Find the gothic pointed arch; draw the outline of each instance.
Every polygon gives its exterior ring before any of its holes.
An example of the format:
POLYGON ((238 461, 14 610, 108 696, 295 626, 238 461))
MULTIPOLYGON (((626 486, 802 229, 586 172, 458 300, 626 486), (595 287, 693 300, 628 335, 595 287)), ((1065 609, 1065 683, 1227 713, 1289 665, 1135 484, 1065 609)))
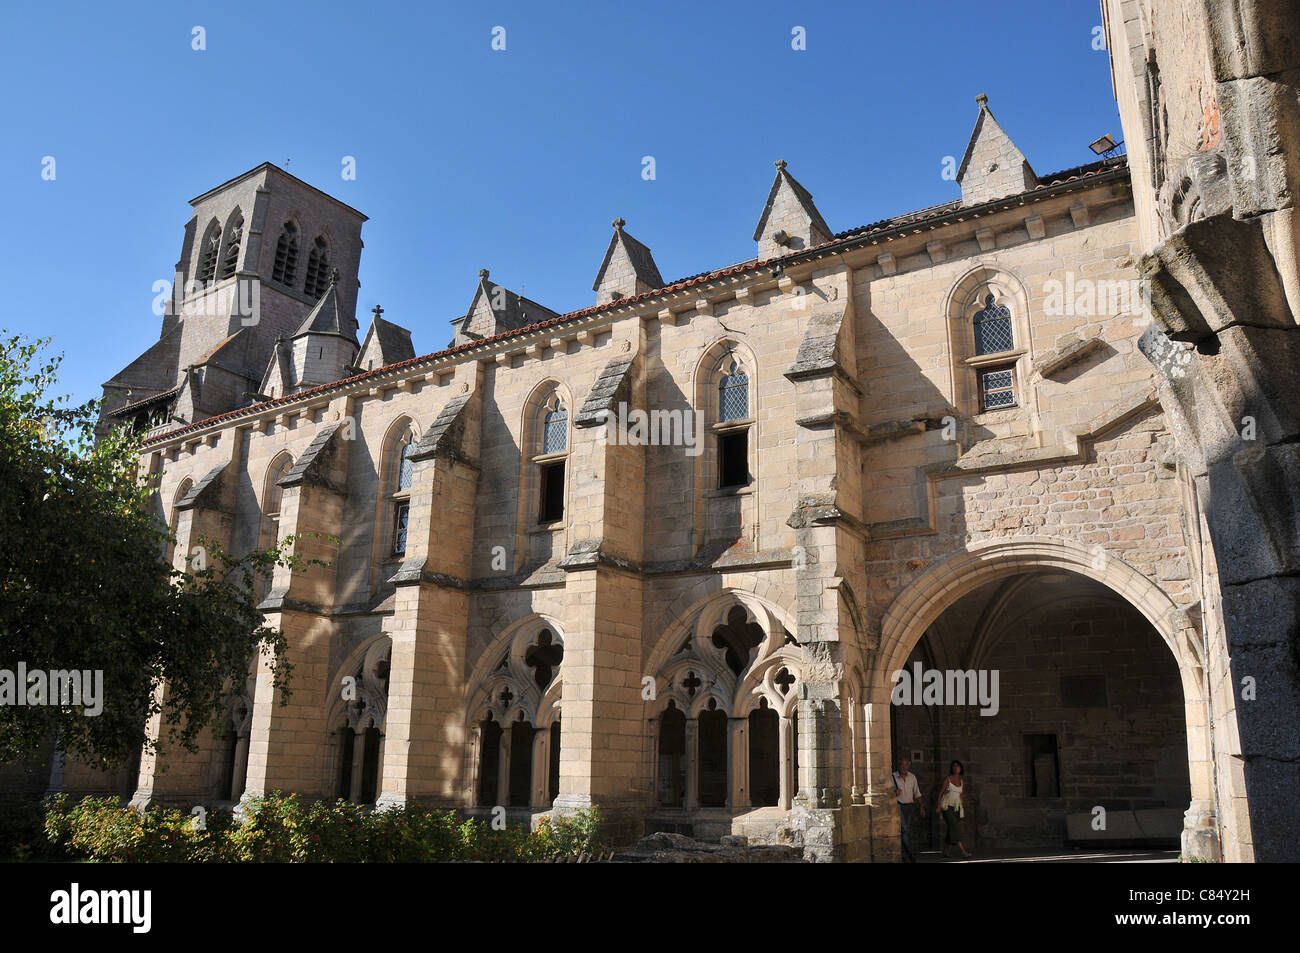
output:
POLYGON ((421 431, 413 416, 404 413, 390 424, 379 444, 377 452, 378 497, 375 521, 375 588, 381 587, 392 574, 385 569, 392 569, 405 556, 411 497, 414 479, 414 464, 411 458, 418 444, 421 431))
POLYGON ((787 624, 785 614, 752 593, 726 589, 694 604, 684 618, 674 621, 651 654, 649 670, 654 674, 654 697, 646 702, 645 717, 656 747, 656 784, 661 808, 677 798, 679 784, 684 784, 686 809, 728 806, 733 811, 762 806, 789 808, 796 790, 797 718, 800 682, 808 659, 787 624), (679 736, 677 714, 686 719, 685 742, 679 736), (688 747, 684 761, 677 761, 682 743, 688 747), (719 783, 725 790, 725 798, 719 798, 719 783), (760 780, 761 791, 750 782, 760 780))
POLYGON ((298 262, 300 243, 300 231, 294 220, 290 219, 284 222, 277 240, 272 270, 272 279, 290 287, 294 285, 298 270, 298 262))
POLYGON ((524 403, 519 431, 523 453, 521 464, 520 527, 524 533, 535 527, 563 528, 568 510, 568 462, 572 439, 574 408, 572 395, 568 387, 558 380, 548 378, 535 385, 524 403))
POLYGON ((222 235, 222 228, 220 222, 214 217, 204 231, 197 246, 198 262, 195 274, 195 281, 201 285, 207 285, 215 282, 221 247, 222 235))
POLYGON ((221 257, 218 276, 218 280, 223 280, 234 276, 239 267, 244 235, 245 224, 242 211, 237 207, 228 218, 223 234, 221 257))
POLYGON ((338 670, 329 697, 333 699, 326 718, 332 744, 328 768, 332 777, 325 779, 338 797, 358 803, 374 803, 379 792, 388 697, 392 644, 389 635, 381 633, 352 651, 338 670))
POLYGON ((953 406, 965 417, 1010 410, 1032 410, 1036 403, 1029 379, 1032 350, 1029 297, 1021 280, 1008 270, 988 264, 981 264, 968 271, 953 284, 945 302, 951 370, 951 398, 953 406))
MULTIPOLYGON (((260 499, 261 524, 259 530, 259 549, 269 549, 277 545, 282 535, 281 522, 284 489, 278 483, 288 473, 294 463, 293 456, 286 450, 274 457, 268 466, 263 481, 260 499)), ((269 570, 256 580, 256 590, 259 598, 264 598, 270 592, 273 570, 269 570)))
POLYGON ((561 733, 562 679, 564 648, 564 633, 555 619, 535 612, 509 626, 493 640, 473 672, 467 691, 467 735, 472 739, 468 756, 469 786, 478 805, 546 810, 558 794, 561 733))
POLYGON ((309 251, 305 278, 304 293, 311 298, 319 299, 329 287, 331 270, 330 263, 330 250, 328 238, 323 234, 317 234, 309 251))

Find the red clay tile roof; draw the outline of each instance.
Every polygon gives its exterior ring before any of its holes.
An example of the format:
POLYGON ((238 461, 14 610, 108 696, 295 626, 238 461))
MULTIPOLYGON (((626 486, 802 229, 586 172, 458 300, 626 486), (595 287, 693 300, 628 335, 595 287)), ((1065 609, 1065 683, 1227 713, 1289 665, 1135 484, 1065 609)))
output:
POLYGON ((292 403, 319 393, 341 388, 408 367, 482 347, 508 338, 520 336, 638 302, 670 294, 727 277, 760 269, 770 264, 789 262, 826 250, 833 246, 850 244, 857 239, 959 212, 973 212, 1020 200, 1026 196, 1075 181, 1128 170, 1127 156, 1117 156, 1041 177, 1034 189, 964 208, 955 200, 901 215, 837 234, 830 241, 771 259, 754 259, 679 280, 662 288, 559 315, 540 322, 417 357, 289 395, 223 413, 148 439, 145 445, 173 439, 186 433, 237 417, 259 412, 280 405, 292 403))

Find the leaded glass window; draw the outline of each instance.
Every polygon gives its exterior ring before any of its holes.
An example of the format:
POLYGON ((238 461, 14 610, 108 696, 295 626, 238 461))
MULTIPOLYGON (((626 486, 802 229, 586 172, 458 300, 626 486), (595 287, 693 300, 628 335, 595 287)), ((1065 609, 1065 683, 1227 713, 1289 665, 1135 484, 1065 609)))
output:
POLYGON ((983 371, 980 375, 981 391, 984 410, 993 410, 1015 406, 1014 381, 1014 371, 1010 368, 983 371))
POLYGON ((396 511, 394 537, 393 554, 397 556, 405 555, 406 550, 409 519, 409 504, 403 503, 397 506, 396 511))
POLYGON ((748 400, 748 377, 738 363, 733 360, 727 375, 723 377, 719 384, 719 422, 725 422, 748 419, 749 415, 748 400))
POLYGON ((413 462, 410 458, 417 446, 413 440, 409 441, 402 447, 397 488, 399 492, 409 490, 411 486, 413 477, 413 462))
POLYGON ((553 398, 544 419, 543 454, 564 452, 567 448, 567 411, 560 402, 558 398, 553 398))
POLYGON ((995 304, 994 295, 990 293, 985 297, 984 308, 977 312, 974 318, 974 329, 977 356, 1011 350, 1014 346, 1010 311, 1006 306, 995 304))

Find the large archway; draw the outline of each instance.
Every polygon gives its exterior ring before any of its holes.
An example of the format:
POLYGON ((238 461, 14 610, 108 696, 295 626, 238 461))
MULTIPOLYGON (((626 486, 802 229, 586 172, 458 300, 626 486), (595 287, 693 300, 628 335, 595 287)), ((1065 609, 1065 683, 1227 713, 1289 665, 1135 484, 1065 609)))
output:
MULTIPOLYGON (((952 758, 965 762, 971 795, 962 833, 981 847, 1000 849, 1059 847, 1063 844, 1175 843, 1185 829, 1213 821, 1198 635, 1186 614, 1153 582, 1104 550, 1057 540, 1013 539, 985 543, 931 568, 901 593, 885 614, 876 664, 869 676, 868 771, 875 791, 891 791, 889 772, 900 756, 912 760, 931 807, 952 758)), ((929 837, 923 829, 918 838, 923 849, 929 837)))

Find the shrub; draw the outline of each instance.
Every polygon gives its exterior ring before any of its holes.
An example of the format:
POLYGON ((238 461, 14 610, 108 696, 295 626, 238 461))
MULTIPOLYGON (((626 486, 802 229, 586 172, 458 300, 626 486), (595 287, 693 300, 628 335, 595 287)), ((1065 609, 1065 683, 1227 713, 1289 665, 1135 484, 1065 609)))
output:
POLYGON ((0 861, 19 861, 31 859, 54 859, 62 854, 46 835, 45 826, 46 807, 39 798, 20 796, 0 797, 0 861))
POLYGON ((498 830, 476 818, 464 818, 451 811, 429 811, 418 805, 379 812, 341 800, 304 803, 298 796, 276 793, 250 801, 241 824, 228 811, 208 810, 200 827, 192 814, 155 807, 141 813, 110 798, 87 798, 70 806, 62 795, 47 802, 44 825, 48 845, 76 857, 111 862, 446 862, 451 861, 530 862, 601 850, 600 817, 594 808, 569 817, 544 821, 534 833, 520 826, 498 830))

